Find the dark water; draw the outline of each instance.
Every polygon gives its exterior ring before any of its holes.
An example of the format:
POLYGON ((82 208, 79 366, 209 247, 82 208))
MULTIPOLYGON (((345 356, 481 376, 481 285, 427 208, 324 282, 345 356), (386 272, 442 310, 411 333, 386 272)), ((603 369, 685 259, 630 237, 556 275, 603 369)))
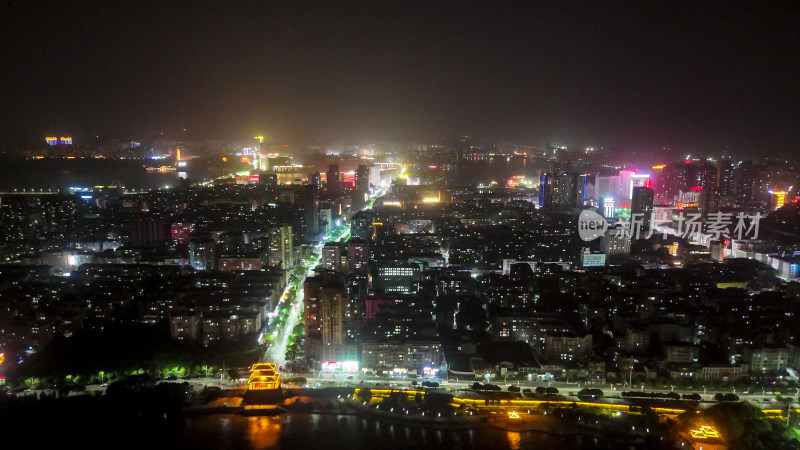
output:
MULTIPOLYGON (((151 189, 176 186, 180 172, 159 173, 146 171, 145 165, 154 162, 141 160, 119 160, 86 158, 80 159, 4 160, 0 160, 0 191, 7 191, 15 189, 51 189, 56 190, 71 187, 80 187, 107 186, 116 181, 118 185, 136 189, 151 189)), ((194 176, 199 174, 188 174, 194 176)))
POLYGON ((271 417, 248 417, 224 414, 184 418, 171 425, 167 435, 159 439, 168 448, 198 448, 287 449, 408 449, 431 448, 456 449, 513 449, 544 448, 562 449, 593 448, 593 439, 579 436, 568 436, 564 437, 530 432, 517 433, 493 429, 454 431, 443 431, 419 427, 388 423, 377 420, 344 415, 290 414, 271 417))
POLYGON ((462 184, 483 183, 487 184, 492 181, 496 181, 500 184, 505 184, 512 176, 523 176, 529 180, 538 180, 539 172, 548 170, 548 165, 538 160, 532 158, 518 157, 499 157, 486 161, 478 160, 472 161, 470 160, 462 161, 457 170, 451 175, 455 183, 462 184))

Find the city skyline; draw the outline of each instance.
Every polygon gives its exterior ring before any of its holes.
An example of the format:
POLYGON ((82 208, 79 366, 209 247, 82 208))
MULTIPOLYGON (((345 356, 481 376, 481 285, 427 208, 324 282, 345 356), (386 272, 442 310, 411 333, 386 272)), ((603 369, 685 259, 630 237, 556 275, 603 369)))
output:
POLYGON ((183 448, 388 448, 800 448, 800 161, 799 154, 800 3, 794 2, 434 2, 86 2, 5 2, 0 51, 0 425, 27 439, 99 447, 123 438, 127 447, 183 448))

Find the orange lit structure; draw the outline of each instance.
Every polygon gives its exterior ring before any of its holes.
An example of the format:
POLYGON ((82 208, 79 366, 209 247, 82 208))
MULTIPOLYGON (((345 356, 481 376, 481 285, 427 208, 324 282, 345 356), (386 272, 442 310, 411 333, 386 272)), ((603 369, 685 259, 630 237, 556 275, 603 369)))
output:
POLYGON ((720 436, 713 426, 704 425, 697 429, 690 430, 692 438, 697 439, 720 438, 720 436))
POLYGON ((280 375, 277 371, 277 365, 274 363, 257 363, 252 365, 250 376, 248 380, 248 388, 251 390, 261 390, 278 389, 280 385, 280 375))
POLYGON ((769 191, 773 198, 774 208, 778 209, 785 205, 786 197, 788 192, 782 191, 769 191))

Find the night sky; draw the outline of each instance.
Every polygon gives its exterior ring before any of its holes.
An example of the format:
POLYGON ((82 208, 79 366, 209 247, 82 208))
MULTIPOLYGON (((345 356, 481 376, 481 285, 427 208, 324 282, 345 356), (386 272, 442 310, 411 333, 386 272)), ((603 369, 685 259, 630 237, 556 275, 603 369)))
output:
POLYGON ((185 129, 197 138, 231 138, 263 133, 297 144, 336 140, 362 142, 378 139, 429 139, 466 135, 519 144, 596 145, 651 151, 665 146, 685 152, 734 152, 792 154, 800 141, 800 7, 797 2, 552 2, 436 2, 297 3, 169 1, 157 2, 42 2, 12 1, 0 3, 0 133, 7 138, 36 138, 49 134, 71 134, 79 141, 91 135, 122 136, 185 129))

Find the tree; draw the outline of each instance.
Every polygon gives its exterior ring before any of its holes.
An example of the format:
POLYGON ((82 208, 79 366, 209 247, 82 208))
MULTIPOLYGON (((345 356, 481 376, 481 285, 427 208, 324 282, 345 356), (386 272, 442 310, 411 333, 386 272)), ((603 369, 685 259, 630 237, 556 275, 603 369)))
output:
POLYGON ((579 397, 587 397, 596 398, 604 396, 602 390, 594 388, 584 388, 579 391, 578 394, 579 397))
POLYGON ((546 390, 546 394, 549 395, 557 395, 559 392, 557 388, 553 387, 547 387, 546 390))
POLYGON ((237 380, 241 377, 239 371, 235 368, 229 368, 227 372, 230 379, 233 380, 237 380))
POLYGON ((519 393, 520 392, 520 388, 517 386, 512 386, 514 385, 508 387, 508 389, 509 392, 519 393))
POLYGON ((364 389, 359 389, 358 393, 357 394, 357 398, 362 402, 369 402, 372 397, 372 393, 370 389, 366 388, 364 389))
POLYGON ((739 401, 739 399, 738 395, 732 393, 728 393, 723 396, 723 400, 725 401, 732 402, 739 401))
POLYGON ((718 393, 714 395, 714 400, 720 402, 724 401, 724 394, 720 393, 718 393))

